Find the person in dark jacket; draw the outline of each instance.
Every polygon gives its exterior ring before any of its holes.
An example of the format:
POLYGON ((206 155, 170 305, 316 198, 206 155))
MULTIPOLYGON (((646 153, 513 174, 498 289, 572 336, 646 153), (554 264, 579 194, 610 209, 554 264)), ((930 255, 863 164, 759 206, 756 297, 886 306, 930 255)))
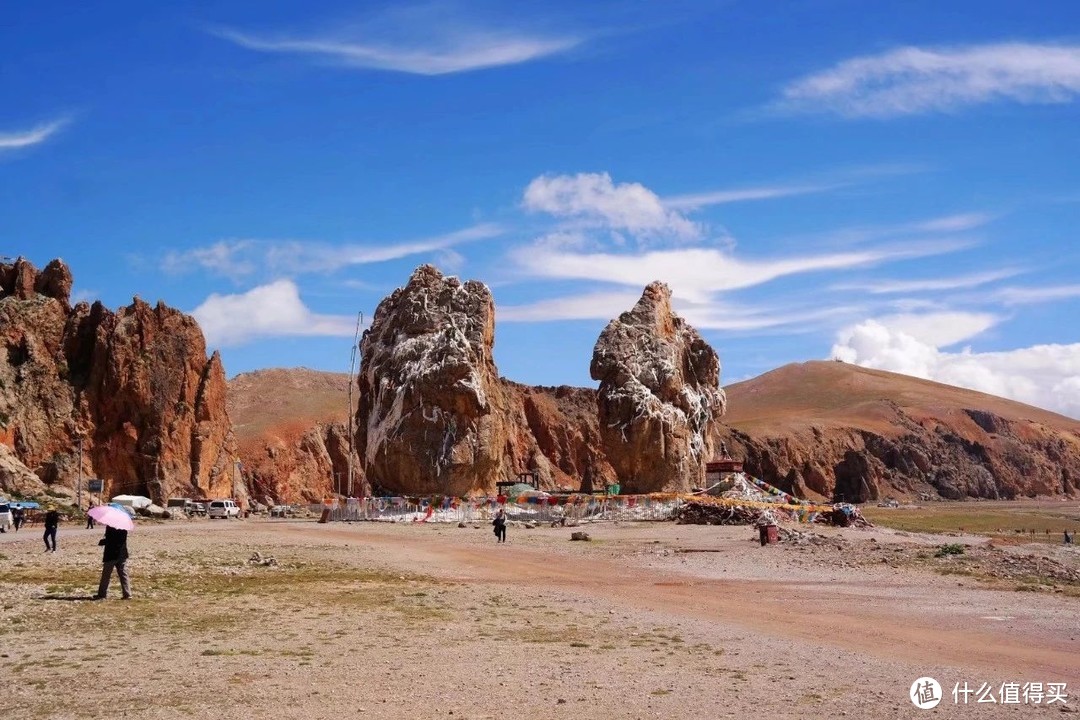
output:
MULTIPOLYGON (((93 517, 88 512, 87 517, 86 529, 95 529, 95 521, 93 517)), ((95 503, 91 500, 88 510, 95 507, 95 503)))
POLYGON ((102 600, 106 598, 113 569, 115 568, 120 581, 123 599, 128 599, 132 597, 129 578, 126 568, 126 562, 128 558, 127 539, 127 531, 106 526, 105 537, 99 541, 99 545, 104 546, 102 571, 97 594, 93 599, 102 600))
POLYGON ((494 530, 497 540, 497 542, 504 543, 506 539, 506 523, 507 525, 505 510, 500 509, 497 513, 493 521, 494 530))
POLYGON ((20 506, 12 508, 12 518, 15 531, 17 532, 24 522, 24 512, 23 507, 20 506))
POLYGON ((57 534, 59 522, 59 514, 54 508, 50 507, 44 517, 44 533, 43 537, 45 544, 45 551, 50 551, 55 552, 57 548, 57 534))

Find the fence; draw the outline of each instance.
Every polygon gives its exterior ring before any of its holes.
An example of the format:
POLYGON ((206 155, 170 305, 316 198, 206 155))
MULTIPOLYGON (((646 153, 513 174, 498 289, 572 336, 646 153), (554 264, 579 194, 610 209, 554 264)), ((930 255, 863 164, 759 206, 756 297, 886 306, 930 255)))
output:
POLYGON ((327 519, 333 521, 359 521, 467 523, 489 521, 498 509, 504 508, 509 520, 542 523, 582 523, 600 521, 631 520, 670 520, 688 496, 667 494, 659 495, 600 496, 577 494, 565 496, 535 496, 471 498, 435 497, 406 497, 350 498, 345 502, 332 502, 325 505, 329 512, 327 519))
POLYGON ((504 508, 510 520, 541 523, 581 523, 603 521, 656 521, 673 519, 687 502, 728 507, 737 514, 749 517, 768 510, 770 517, 802 522, 814 522, 820 512, 833 512, 835 506, 814 504, 797 498, 757 478, 738 472, 732 479, 731 488, 721 495, 656 493, 644 495, 597 495, 585 494, 549 495, 545 493, 477 498, 458 498, 446 496, 348 498, 345 502, 333 501, 311 508, 333 521, 437 522, 456 523, 484 522, 490 520, 498 509, 504 508))

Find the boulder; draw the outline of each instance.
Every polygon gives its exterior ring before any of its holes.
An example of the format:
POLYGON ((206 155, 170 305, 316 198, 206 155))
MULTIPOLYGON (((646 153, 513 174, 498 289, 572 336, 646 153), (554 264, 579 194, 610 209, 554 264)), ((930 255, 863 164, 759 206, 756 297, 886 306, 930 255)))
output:
POLYGON ((416 269, 405 286, 396 290, 380 303, 362 340, 357 419, 357 447, 362 448, 365 477, 380 492, 459 495, 493 491, 496 482, 510 476, 514 469, 504 452, 509 434, 508 406, 493 358, 494 332, 494 303, 489 289, 483 283, 443 276, 435 267, 426 264, 416 269))
POLYGON ((600 382, 598 398, 599 422, 607 457, 626 493, 686 491, 703 483, 705 462, 713 456, 713 431, 725 409, 725 394, 719 387, 720 364, 717 354, 690 325, 672 311, 670 288, 656 281, 648 286, 634 308, 608 324, 595 344, 590 371, 593 379, 600 382))

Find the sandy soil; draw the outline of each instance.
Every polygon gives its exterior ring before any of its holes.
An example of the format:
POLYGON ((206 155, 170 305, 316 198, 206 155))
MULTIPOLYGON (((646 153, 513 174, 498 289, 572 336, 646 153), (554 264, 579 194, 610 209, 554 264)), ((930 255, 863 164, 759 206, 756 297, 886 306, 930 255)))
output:
MULTIPOLYGON (((1002 682, 1068 682, 1068 711, 1080 704, 1080 599, 1065 592, 1016 592, 1008 584, 993 588, 967 575, 940 575, 920 558, 946 539, 887 531, 829 530, 809 545, 758 546, 750 528, 643 523, 590 525, 591 542, 569 542, 571 528, 511 528, 508 544, 496 546, 489 528, 251 520, 239 522, 193 522, 139 526, 130 541, 135 600, 122 602, 115 582, 107 602, 82 601, 96 590, 100 532, 61 528, 59 553, 41 553, 40 530, 0 536, 0 670, 15 717, 252 718, 440 717, 491 718, 848 717, 858 718, 1059 716, 1060 705, 954 705, 954 684, 993 685, 995 698, 1002 682), (907 698, 912 681, 928 674, 943 685, 946 698, 934 711, 919 711, 907 698), (272 567, 248 562, 255 551, 277 560, 272 567)), ((1077 548, 1039 547, 1059 564, 1080 564, 1077 548)))

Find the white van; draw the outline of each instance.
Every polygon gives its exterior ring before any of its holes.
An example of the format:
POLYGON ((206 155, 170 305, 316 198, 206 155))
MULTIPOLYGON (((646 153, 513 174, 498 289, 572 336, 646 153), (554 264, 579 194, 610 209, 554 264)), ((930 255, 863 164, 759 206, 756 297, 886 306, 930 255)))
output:
POLYGON ((227 499, 220 499, 209 502, 208 515, 210 519, 217 518, 228 519, 240 517, 240 508, 234 501, 227 499))

